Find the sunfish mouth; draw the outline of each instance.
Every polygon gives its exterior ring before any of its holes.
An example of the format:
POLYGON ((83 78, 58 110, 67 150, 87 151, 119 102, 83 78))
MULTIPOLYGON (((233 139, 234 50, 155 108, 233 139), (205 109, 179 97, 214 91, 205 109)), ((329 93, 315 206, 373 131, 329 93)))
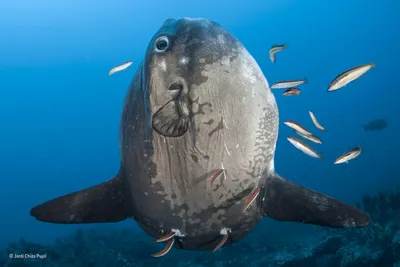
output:
POLYGON ((176 92, 173 96, 173 98, 156 111, 152 119, 152 126, 155 131, 161 135, 168 137, 179 137, 183 135, 188 131, 189 125, 190 105, 188 97, 188 89, 187 84, 183 78, 177 78, 174 82, 170 83, 168 87, 168 91, 172 92, 176 92))

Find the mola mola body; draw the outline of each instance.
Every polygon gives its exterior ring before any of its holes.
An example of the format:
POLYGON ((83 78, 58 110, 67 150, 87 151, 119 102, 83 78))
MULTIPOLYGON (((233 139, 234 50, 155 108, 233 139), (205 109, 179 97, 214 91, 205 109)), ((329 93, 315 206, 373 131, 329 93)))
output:
POLYGON ((274 157, 279 125, 279 118, 277 104, 266 79, 257 63, 241 43, 221 26, 208 20, 183 18, 178 20, 167 19, 150 42, 144 59, 131 82, 123 108, 120 129, 121 166, 117 175, 112 179, 96 186, 53 199, 31 209, 31 215, 40 221, 69 224, 86 223, 115 222, 133 218, 144 231, 161 242, 168 241, 167 248, 158 256, 166 254, 171 247, 199 250, 212 250, 223 245, 229 245, 241 239, 255 227, 262 217, 269 217, 283 221, 291 221, 339 228, 367 226, 370 221, 369 215, 356 208, 338 200, 288 181, 277 174, 274 167, 274 157))

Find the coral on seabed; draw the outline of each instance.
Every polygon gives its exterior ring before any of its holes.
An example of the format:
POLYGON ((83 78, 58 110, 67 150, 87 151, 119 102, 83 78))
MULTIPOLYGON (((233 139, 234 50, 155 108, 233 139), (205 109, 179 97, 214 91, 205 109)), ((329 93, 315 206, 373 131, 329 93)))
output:
POLYGON ((265 238, 259 238, 259 234, 252 237, 251 242, 242 241, 214 253, 208 252, 173 250, 165 257, 155 259, 149 255, 162 248, 162 244, 155 244, 142 233, 132 230, 91 230, 83 231, 79 230, 68 238, 57 240, 53 245, 41 245, 22 240, 10 244, 0 255, 0 266, 11 267, 33 266, 50 267, 108 267, 191 266, 196 267, 205 266, 232 267, 230 266, 313 267, 321 266, 328 267, 387 267, 400 266, 400 190, 380 192, 377 196, 365 196, 358 206, 367 212, 371 214, 372 221, 370 226, 360 229, 338 229, 322 228, 317 235, 307 236, 301 241, 294 242, 284 245, 269 244, 265 238), (26 253, 32 255, 45 255, 45 258, 9 259, 9 254, 18 255, 26 253))

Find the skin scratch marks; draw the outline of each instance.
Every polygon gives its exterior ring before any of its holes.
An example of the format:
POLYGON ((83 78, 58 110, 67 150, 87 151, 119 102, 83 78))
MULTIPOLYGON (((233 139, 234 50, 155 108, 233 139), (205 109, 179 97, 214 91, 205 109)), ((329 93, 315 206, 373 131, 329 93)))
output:
POLYGON ((224 141, 224 146, 227 153, 230 157, 232 157, 225 143, 224 141))

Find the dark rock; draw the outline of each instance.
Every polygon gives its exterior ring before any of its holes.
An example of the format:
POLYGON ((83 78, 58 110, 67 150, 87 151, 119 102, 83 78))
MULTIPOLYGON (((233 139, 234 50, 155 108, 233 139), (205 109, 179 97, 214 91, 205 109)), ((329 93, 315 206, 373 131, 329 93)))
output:
POLYGON ((143 233, 132 229, 114 230, 79 230, 74 234, 66 238, 55 240, 53 245, 46 246, 34 243, 21 239, 17 242, 10 242, 7 248, 0 253, 0 266, 9 267, 35 266, 48 267, 130 267, 173 266, 179 267, 188 266, 213 266, 224 267, 243 266, 250 267, 257 266, 280 267, 384 267, 400 267, 400 190, 384 191, 375 196, 364 196, 359 207, 371 214, 372 222, 370 226, 360 229, 341 229, 319 228, 315 232, 305 234, 304 238, 295 242, 273 244, 262 230, 231 246, 223 248, 217 252, 200 252, 173 250, 165 257, 154 259, 149 255, 158 251, 162 246, 157 245, 143 233), (48 255, 45 260, 29 259, 9 259, 9 253, 36 253, 48 255))

